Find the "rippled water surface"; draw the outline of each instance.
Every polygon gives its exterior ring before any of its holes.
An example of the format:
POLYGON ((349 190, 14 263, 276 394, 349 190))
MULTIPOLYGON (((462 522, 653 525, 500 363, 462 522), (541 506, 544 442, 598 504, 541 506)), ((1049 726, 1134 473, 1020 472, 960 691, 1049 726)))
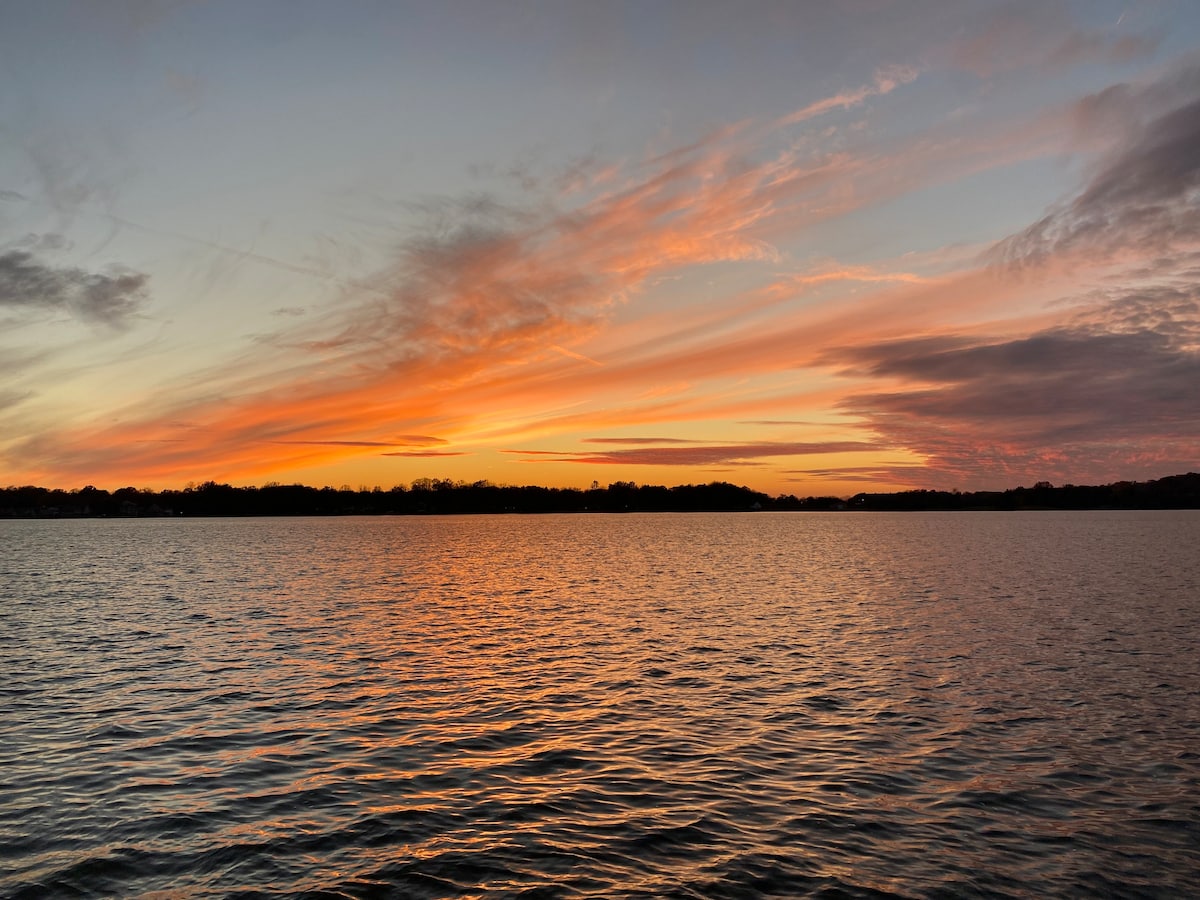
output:
POLYGON ((6 896, 639 897, 842 896, 1191 896, 1200 885, 1200 512, 763 514, 312 519, 0 521, 0 893, 6 896))

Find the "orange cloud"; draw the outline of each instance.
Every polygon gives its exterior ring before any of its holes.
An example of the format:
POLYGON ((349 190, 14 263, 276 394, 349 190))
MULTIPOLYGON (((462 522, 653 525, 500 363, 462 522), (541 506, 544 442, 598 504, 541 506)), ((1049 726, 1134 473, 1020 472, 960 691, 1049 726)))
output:
MULTIPOLYGON (((1080 294, 1079 266, 1098 259, 1090 285, 1144 257, 1166 227, 1172 253, 1184 253, 1196 222, 1186 200, 1194 189, 1192 106, 1164 114, 1158 136, 1135 136, 1081 196, 970 268, 935 276, 899 268, 823 264, 804 271, 776 246, 778 238, 834 216, 888 199, 914 187, 1061 146, 1066 139, 1044 118, 1007 134, 1001 125, 969 139, 935 130, 888 152, 866 146, 833 154, 761 150, 782 126, 892 92, 916 72, 881 72, 871 85, 812 105, 757 132, 744 122, 689 146, 572 189, 570 208, 545 203, 522 209, 481 197, 429 205, 426 231, 401 246, 391 264, 346 292, 341 308, 273 336, 247 355, 90 427, 50 430, 6 448, 6 467, 17 479, 73 483, 82 478, 145 482, 248 478, 377 454, 431 459, 472 452, 437 449, 612 426, 744 419, 832 406, 869 425, 856 443, 759 443, 558 453, 557 459, 605 464, 723 464, 813 452, 855 452, 898 446, 949 458, 979 451, 969 440, 949 446, 915 393, 935 367, 885 365, 881 355, 898 340, 917 353, 930 339, 956 339, 965 358, 982 359, 987 341, 1018 343, 1047 314, 1046 304, 1080 294), (714 299, 709 308, 614 319, 676 273, 723 263, 757 266, 757 281, 714 299), (848 282, 869 286, 865 293, 828 302, 796 303, 810 292, 848 282), (1153 228, 1129 229, 1165 203, 1175 216, 1153 228), (888 414, 912 419, 904 428, 888 427, 888 414)), ((998 442, 1003 453, 1017 453, 1014 442, 998 442)))
POLYGON ((780 119, 778 124, 783 126, 796 124, 835 110, 851 108, 860 105, 869 98, 888 94, 898 86, 909 83, 916 79, 919 73, 916 68, 909 66, 891 66, 879 69, 875 74, 873 83, 840 93, 836 95, 816 101, 780 119))

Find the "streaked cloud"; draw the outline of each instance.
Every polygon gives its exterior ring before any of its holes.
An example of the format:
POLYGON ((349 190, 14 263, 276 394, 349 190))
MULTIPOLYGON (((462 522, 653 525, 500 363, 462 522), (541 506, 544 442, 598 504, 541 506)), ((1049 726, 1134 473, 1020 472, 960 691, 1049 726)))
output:
POLYGON ((665 437, 594 437, 581 439, 582 443, 612 444, 621 445, 648 445, 671 444, 693 444, 702 442, 695 440, 665 437))
POLYGON ((392 457, 423 458, 447 458, 471 455, 465 451, 447 451, 429 450, 423 451, 415 450, 413 451, 392 451, 386 452, 381 455, 392 457))
POLYGON ((748 444, 692 446, 658 446, 600 452, 570 452, 511 450, 505 452, 544 460, 547 456, 554 461, 596 465, 698 466, 721 464, 734 464, 765 457, 779 457, 876 451, 883 448, 881 444, 859 441, 801 442, 788 442, 748 444))
POLYGON ((300 445, 342 447, 392 447, 410 445, 420 445, 445 444, 444 440, 435 437, 416 435, 405 435, 389 441, 365 441, 343 440, 277 441, 273 443, 288 445, 300 445))
POLYGON ((859 106, 870 98, 886 95, 900 86, 912 82, 918 77, 919 71, 914 66, 896 65, 877 69, 872 83, 839 93, 814 102, 782 118, 779 125, 794 125, 836 110, 843 110, 859 106))

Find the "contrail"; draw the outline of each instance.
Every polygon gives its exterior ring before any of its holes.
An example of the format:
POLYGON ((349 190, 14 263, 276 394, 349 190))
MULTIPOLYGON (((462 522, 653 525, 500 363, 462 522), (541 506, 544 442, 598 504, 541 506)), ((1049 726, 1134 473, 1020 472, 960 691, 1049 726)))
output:
POLYGON ((342 280, 326 271, 311 267, 288 262, 250 250, 241 250, 202 238, 170 230, 149 227, 109 213, 102 213, 103 217, 119 225, 145 233, 169 238, 219 251, 243 259, 248 259, 270 267, 298 274, 310 276, 336 284, 345 284, 342 280))
POLYGON ((598 367, 604 367, 603 363, 579 353, 555 344, 550 344, 550 348, 565 356, 581 361, 586 362, 598 367))

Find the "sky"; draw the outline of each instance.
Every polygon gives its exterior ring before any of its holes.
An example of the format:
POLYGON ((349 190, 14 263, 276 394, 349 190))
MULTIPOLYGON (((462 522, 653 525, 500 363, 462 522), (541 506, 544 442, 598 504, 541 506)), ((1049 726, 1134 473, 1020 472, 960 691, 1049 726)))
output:
POLYGON ((822 2, 494 2, 0 0, 0 485, 178 488, 203 481, 387 487, 423 478, 557 486, 731 482, 771 493, 807 496, 918 488, 972 490, 1155 478, 1200 468, 1200 3, 853 0, 822 2))

